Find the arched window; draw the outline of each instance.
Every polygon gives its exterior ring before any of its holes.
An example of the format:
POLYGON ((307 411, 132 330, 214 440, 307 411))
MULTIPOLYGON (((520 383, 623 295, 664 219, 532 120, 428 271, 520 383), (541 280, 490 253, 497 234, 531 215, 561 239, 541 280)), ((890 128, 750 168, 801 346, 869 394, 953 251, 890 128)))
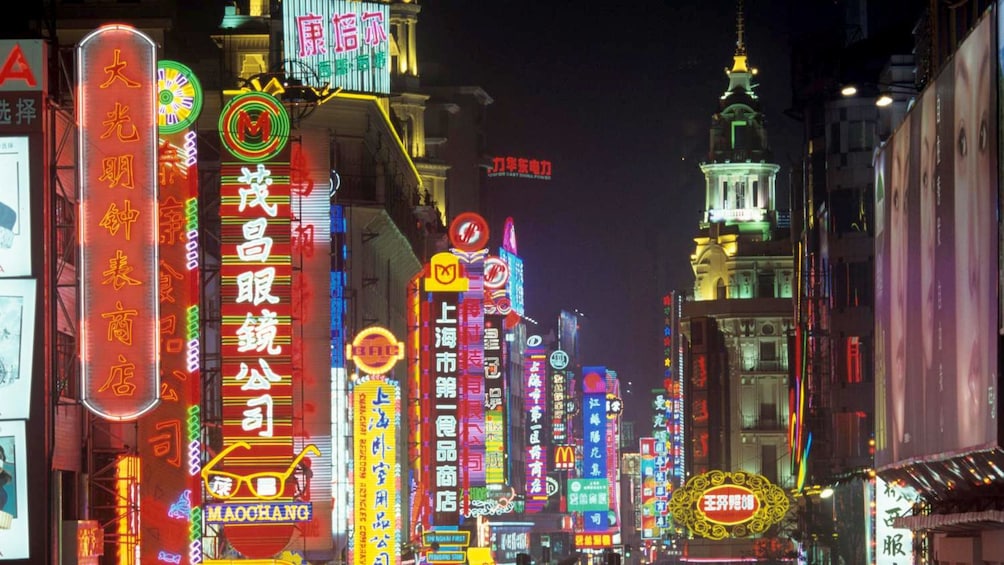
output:
POLYGON ((722 278, 718 278, 716 285, 716 299, 722 300, 727 298, 726 286, 722 278))

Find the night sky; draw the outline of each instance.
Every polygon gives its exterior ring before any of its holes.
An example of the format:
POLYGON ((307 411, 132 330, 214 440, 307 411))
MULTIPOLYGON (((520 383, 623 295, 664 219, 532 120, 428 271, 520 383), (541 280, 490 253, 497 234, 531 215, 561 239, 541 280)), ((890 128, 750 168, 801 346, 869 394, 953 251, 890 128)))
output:
MULTIPOLYGON (((707 155, 711 118, 729 82, 723 68, 731 66, 736 44, 736 2, 729 0, 682 1, 648 0, 587 5, 577 2, 559 2, 442 0, 423 2, 419 23, 419 70, 423 84, 477 85, 495 100, 489 107, 489 153, 552 160, 553 180, 488 179, 483 208, 493 230, 500 230, 506 216, 514 217, 520 254, 524 259, 527 313, 541 323, 541 334, 552 329, 559 308, 584 312, 582 363, 608 366, 633 385, 627 409, 647 409, 649 389, 662 385, 661 295, 669 289, 691 290, 694 281, 689 259, 704 203, 704 179, 698 165, 707 155)), ((782 113, 791 102, 787 13, 784 0, 747 1, 745 41, 750 64, 758 69, 758 93, 764 105, 775 162, 783 166, 778 175, 779 208, 788 209, 788 175, 798 158, 801 125, 782 113)))

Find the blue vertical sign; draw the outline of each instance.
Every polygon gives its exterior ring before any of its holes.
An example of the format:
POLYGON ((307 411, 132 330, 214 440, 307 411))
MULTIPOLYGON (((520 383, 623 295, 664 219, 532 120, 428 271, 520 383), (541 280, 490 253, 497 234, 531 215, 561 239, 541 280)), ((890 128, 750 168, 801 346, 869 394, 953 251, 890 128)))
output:
MULTIPOLYGON (((584 436, 583 441, 582 478, 607 480, 607 463, 606 368, 601 366, 583 367, 583 424, 584 436)), ((609 527, 609 510, 592 510, 583 512, 584 531, 591 532, 607 531, 609 527)))

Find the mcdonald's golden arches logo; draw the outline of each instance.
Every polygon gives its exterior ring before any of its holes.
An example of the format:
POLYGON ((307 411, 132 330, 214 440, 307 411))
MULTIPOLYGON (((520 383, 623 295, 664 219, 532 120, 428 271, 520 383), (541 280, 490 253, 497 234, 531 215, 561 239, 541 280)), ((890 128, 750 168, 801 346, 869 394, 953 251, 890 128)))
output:
POLYGON ((554 451, 554 471, 560 471, 573 470, 575 466, 575 453, 574 446, 570 445, 556 445, 554 451))

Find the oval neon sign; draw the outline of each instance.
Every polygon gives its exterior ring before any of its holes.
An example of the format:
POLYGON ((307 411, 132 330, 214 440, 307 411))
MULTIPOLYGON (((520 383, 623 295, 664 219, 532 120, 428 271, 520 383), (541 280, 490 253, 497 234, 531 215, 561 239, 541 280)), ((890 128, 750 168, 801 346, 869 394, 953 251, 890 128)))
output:
POLYGON ((710 488, 704 491, 699 502, 699 509, 708 521, 723 525, 735 525, 751 520, 760 508, 760 501, 753 491, 743 486, 731 484, 727 484, 710 488))

